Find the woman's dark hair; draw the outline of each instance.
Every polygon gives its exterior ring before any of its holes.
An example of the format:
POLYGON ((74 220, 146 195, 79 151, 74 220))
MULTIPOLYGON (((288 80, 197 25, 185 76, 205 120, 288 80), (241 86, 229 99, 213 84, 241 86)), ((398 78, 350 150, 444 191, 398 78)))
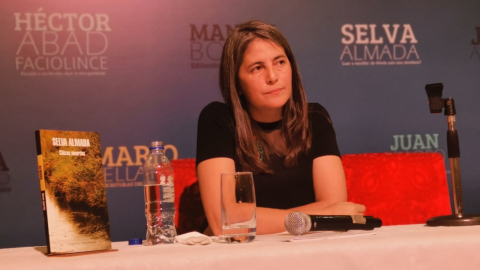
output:
POLYGON ((241 89, 238 72, 243 60, 244 54, 251 41, 258 38, 274 42, 283 48, 290 63, 292 71, 292 95, 283 107, 283 118, 281 131, 286 147, 284 166, 291 167, 297 164, 299 155, 308 151, 311 145, 311 134, 308 122, 308 107, 305 93, 293 53, 285 37, 272 25, 259 21, 250 21, 237 26, 228 37, 223 48, 220 66, 220 87, 225 102, 233 111, 235 122, 235 130, 236 154, 243 169, 254 173, 267 172, 272 172, 268 165, 269 161, 268 155, 274 152, 273 146, 265 140, 263 134, 257 124, 253 122, 248 112, 246 101, 244 95, 240 95, 241 89), (260 141, 265 153, 263 162, 259 158, 259 151, 254 136, 260 141))

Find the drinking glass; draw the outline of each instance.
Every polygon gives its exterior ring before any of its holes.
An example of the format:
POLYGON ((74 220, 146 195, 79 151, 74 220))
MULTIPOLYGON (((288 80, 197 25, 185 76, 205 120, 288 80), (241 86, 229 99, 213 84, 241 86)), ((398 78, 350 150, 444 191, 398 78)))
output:
POLYGON ((251 242, 255 239, 256 231, 256 206, 255 193, 253 181, 253 177, 251 172, 235 172, 233 173, 223 173, 221 176, 221 211, 223 236, 228 243, 246 243, 251 242))

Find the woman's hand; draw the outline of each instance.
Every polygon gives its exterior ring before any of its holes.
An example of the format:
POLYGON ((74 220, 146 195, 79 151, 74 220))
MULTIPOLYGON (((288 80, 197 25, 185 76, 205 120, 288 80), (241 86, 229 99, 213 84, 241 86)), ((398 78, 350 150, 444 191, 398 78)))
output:
POLYGON ((338 202, 325 207, 319 211, 323 215, 363 215, 366 209, 364 205, 352 203, 353 202, 338 202))
POLYGON ((329 205, 322 201, 319 201, 306 205, 290 209, 288 211, 299 211, 306 214, 313 215, 363 215, 366 209, 367 208, 363 205, 350 202, 337 202, 329 205))

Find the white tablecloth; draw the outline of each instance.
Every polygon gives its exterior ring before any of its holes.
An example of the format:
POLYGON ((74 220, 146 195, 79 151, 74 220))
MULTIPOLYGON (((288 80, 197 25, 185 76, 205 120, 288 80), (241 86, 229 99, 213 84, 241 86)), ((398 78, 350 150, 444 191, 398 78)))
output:
POLYGON ((423 225, 404 225, 402 226, 388 226, 373 230, 373 234, 367 234, 348 237, 320 237, 314 240, 301 240, 290 242, 262 241, 261 235, 258 241, 246 244, 235 244, 215 243, 204 246, 190 246, 178 244, 151 246, 128 246, 127 242, 114 242, 113 247, 119 251, 115 252, 69 257, 47 257, 35 247, 0 249, 0 269, 27 269, 31 270, 76 269, 214 269, 242 270, 257 269, 265 270, 270 269, 366 269, 370 270, 377 269, 480 269, 480 226, 452 227, 427 227, 423 225))

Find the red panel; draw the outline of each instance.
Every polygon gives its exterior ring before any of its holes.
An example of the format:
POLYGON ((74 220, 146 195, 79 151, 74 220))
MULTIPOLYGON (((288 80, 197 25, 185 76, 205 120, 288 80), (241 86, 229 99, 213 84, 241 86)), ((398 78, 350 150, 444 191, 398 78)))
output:
POLYGON ((195 159, 180 159, 171 161, 174 169, 175 201, 175 206, 176 212, 175 219, 175 223, 177 227, 177 232, 180 234, 191 231, 198 231, 202 228, 205 218, 204 212, 197 180, 195 159))
POLYGON ((384 225, 415 224, 425 223, 427 219, 436 216, 451 214, 450 202, 444 160, 441 154, 437 153, 373 153, 369 154, 351 154, 341 156, 347 180, 348 200, 365 205, 367 209, 365 214, 374 216, 382 219, 384 225))
MULTIPOLYGON (((347 180, 348 200, 357 203, 363 204, 368 208, 365 214, 383 219, 383 225, 422 224, 429 218, 436 216, 451 214, 451 209, 444 160, 441 154, 437 153, 371 153, 367 154, 349 154, 341 156, 347 180)), ((201 228, 205 218, 197 182, 195 159, 182 159, 180 160, 172 160, 175 176, 175 191, 176 223, 179 233, 183 233, 201 228)))

